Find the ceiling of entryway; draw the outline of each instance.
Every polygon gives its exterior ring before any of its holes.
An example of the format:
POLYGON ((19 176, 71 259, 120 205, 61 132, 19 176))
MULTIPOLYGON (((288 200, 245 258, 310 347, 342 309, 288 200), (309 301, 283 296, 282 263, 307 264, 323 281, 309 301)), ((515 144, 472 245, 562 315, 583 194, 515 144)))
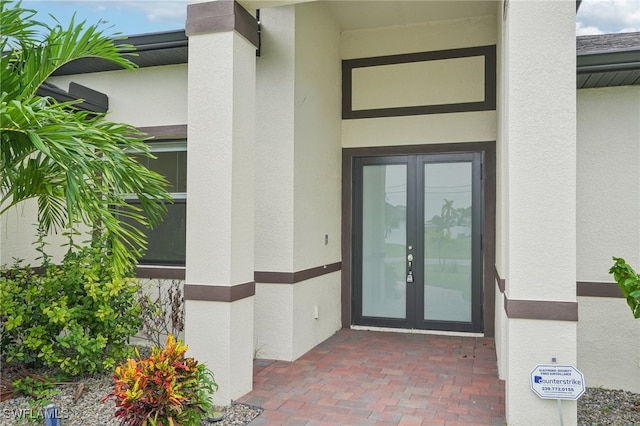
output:
MULTIPOLYGON (((319 0, 325 3, 343 31, 404 25, 408 25, 430 21, 437 21, 496 15, 498 8, 503 2, 494 0, 395 0, 319 0)), ((308 2, 313 0, 238 0, 241 4, 249 10, 308 2)))
POLYGON ((337 20, 340 27, 343 31, 402 25, 408 25, 431 21, 438 21, 469 18, 470 17, 496 15, 498 2, 494 1, 473 0, 461 1, 454 0, 440 1, 387 1, 352 0, 348 1, 326 1, 327 6, 337 20))

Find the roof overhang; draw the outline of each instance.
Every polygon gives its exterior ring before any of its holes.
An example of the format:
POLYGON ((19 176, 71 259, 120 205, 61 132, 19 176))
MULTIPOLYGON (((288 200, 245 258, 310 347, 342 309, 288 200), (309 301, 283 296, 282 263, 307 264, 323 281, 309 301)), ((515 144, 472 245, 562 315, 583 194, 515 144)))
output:
MULTIPOLYGON (((140 67, 160 66, 187 63, 188 57, 188 38, 183 30, 138 35, 114 41, 116 45, 133 45, 132 49, 123 50, 128 55, 128 59, 140 67)), ((116 64, 99 58, 82 58, 65 65, 52 74, 55 76, 80 74, 107 71, 121 70, 122 68, 116 64)))
POLYGON ((597 36, 582 36, 577 39, 577 89, 636 85, 640 85, 640 33, 623 33, 621 34, 605 34, 597 36))

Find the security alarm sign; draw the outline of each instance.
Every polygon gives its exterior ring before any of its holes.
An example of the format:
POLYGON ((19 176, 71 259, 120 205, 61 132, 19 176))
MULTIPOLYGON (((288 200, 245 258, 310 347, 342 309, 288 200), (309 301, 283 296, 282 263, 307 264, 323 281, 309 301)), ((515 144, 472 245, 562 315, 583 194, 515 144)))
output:
POLYGON ((530 385, 532 390, 542 399, 563 399, 576 400, 585 392, 585 384, 583 374, 573 366, 569 365, 548 364, 544 365, 537 365, 532 371, 530 377, 530 385))

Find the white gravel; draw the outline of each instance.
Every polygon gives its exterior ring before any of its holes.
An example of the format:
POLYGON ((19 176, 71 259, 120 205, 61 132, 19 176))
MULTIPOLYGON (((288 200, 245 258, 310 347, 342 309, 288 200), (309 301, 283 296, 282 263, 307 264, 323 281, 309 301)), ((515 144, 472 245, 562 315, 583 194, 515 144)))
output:
POLYGON ((578 401, 578 425, 598 426, 602 425, 629 426, 636 426, 640 425, 640 394, 630 392, 621 390, 613 390, 598 388, 588 388, 578 401))
MULTIPOLYGON (((104 376, 78 380, 84 384, 84 389, 79 400, 73 401, 79 385, 59 385, 60 392, 49 401, 57 405, 61 426, 120 426, 120 420, 114 417, 115 403, 112 398, 103 403, 99 401, 112 390, 111 376, 104 376)), ((30 403, 34 403, 31 399, 21 396, 0 403, 1 416, 0 421, 0 426, 40 425, 44 423, 44 415, 41 408, 31 408, 30 403)), ((260 408, 242 404, 234 404, 228 407, 220 408, 225 411, 225 418, 221 421, 213 423, 206 422, 202 424, 211 425, 245 425, 261 413, 260 408)))

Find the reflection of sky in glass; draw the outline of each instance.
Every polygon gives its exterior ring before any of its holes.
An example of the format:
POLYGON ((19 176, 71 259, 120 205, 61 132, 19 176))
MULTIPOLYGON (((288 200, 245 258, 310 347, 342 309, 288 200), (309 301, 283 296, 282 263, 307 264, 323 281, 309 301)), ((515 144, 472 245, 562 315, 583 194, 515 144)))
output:
POLYGON ((387 165, 385 173, 385 181, 386 201, 393 206, 406 206, 406 195, 407 187, 405 165, 387 165))
POLYGON ((446 200, 453 200, 452 206, 454 209, 471 206, 472 177, 471 173, 472 169, 470 162, 448 163, 425 164, 425 222, 429 221, 436 215, 440 215, 442 207, 446 200))

